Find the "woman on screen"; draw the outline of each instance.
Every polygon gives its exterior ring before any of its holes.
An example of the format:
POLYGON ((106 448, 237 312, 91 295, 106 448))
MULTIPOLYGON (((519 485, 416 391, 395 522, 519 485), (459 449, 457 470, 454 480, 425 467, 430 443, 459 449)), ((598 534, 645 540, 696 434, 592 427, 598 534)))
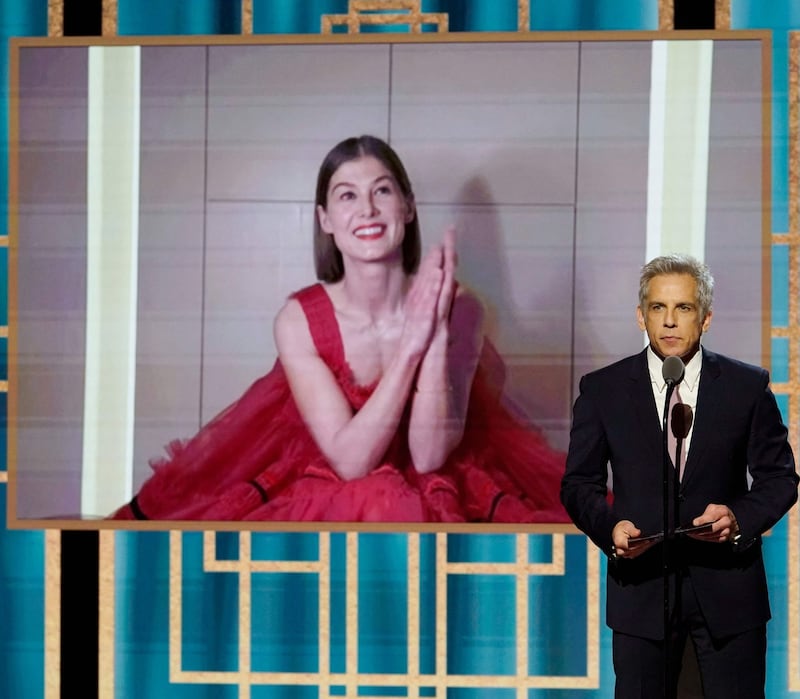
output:
POLYGON ((343 140, 327 154, 317 177, 314 247, 318 283, 292 294, 274 321, 277 365, 189 441, 172 443, 136 497, 112 515, 116 519, 437 522, 567 522, 557 496, 565 457, 550 448, 542 435, 526 426, 507 408, 502 393, 503 364, 483 334, 483 308, 475 296, 455 281, 456 257, 453 231, 423 257, 413 192, 404 166, 389 145, 373 136, 343 140))

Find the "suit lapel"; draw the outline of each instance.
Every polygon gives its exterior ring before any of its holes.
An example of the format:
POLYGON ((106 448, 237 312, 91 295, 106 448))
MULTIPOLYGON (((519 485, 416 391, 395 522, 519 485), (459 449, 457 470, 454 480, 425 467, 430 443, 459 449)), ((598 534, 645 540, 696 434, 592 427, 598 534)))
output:
POLYGON ((693 477, 696 465, 702 462, 704 452, 709 442, 708 436, 714 428, 714 405, 718 405, 721 398, 719 394, 722 385, 717 381, 720 374, 720 368, 717 358, 714 353, 701 348, 702 354, 702 363, 691 443, 682 481, 684 485, 693 477))
POLYGON ((636 413, 644 443, 647 444, 652 454, 652 463, 661 464, 661 454, 662 432, 660 428, 657 410, 654 399, 653 390, 648 368, 646 350, 634 357, 630 367, 628 386, 628 394, 636 413))

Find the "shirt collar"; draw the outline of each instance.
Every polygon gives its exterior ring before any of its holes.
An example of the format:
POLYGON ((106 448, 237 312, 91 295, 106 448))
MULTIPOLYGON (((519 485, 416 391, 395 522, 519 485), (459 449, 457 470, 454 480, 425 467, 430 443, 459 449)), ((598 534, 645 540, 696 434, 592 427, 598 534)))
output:
MULTIPOLYGON (((685 366, 685 370, 684 377, 680 384, 686 386, 688 390, 695 391, 699 378, 702 365, 702 350, 700 348, 685 366)), ((657 388, 659 392, 663 392, 666 388, 666 384, 663 378, 662 369, 663 361, 657 356, 648 344, 646 352, 649 372, 651 381, 657 388)))

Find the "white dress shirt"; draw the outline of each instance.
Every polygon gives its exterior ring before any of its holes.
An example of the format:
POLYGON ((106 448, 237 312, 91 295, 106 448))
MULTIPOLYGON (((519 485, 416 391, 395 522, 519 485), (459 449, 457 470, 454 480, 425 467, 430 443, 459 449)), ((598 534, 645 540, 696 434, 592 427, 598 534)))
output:
MULTIPOLYGON (((696 409, 700 375, 702 366, 702 353, 699 349, 685 367, 684 379, 677 385, 681 402, 690 406, 693 417, 690 429, 683 443, 683 463, 685 464, 688 454, 693 431, 693 427, 696 421, 696 409)), ((662 371, 663 362, 653 351, 649 345, 646 351, 651 384, 659 418, 659 427, 663 426, 663 417, 666 394, 666 383, 663 378, 662 371)))

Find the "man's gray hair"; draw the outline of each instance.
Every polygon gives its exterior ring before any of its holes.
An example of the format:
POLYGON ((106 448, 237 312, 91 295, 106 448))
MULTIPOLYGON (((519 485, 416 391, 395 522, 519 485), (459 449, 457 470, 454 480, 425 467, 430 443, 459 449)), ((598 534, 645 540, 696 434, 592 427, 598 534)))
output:
POLYGON ((674 253, 657 257, 643 266, 640 277, 639 296, 639 305, 643 312, 646 312, 646 301, 649 291, 650 281, 656 276, 672 274, 688 274, 696 281, 697 289, 697 301, 701 318, 705 318, 711 310, 713 299, 714 280, 706 264, 687 254, 674 253))

